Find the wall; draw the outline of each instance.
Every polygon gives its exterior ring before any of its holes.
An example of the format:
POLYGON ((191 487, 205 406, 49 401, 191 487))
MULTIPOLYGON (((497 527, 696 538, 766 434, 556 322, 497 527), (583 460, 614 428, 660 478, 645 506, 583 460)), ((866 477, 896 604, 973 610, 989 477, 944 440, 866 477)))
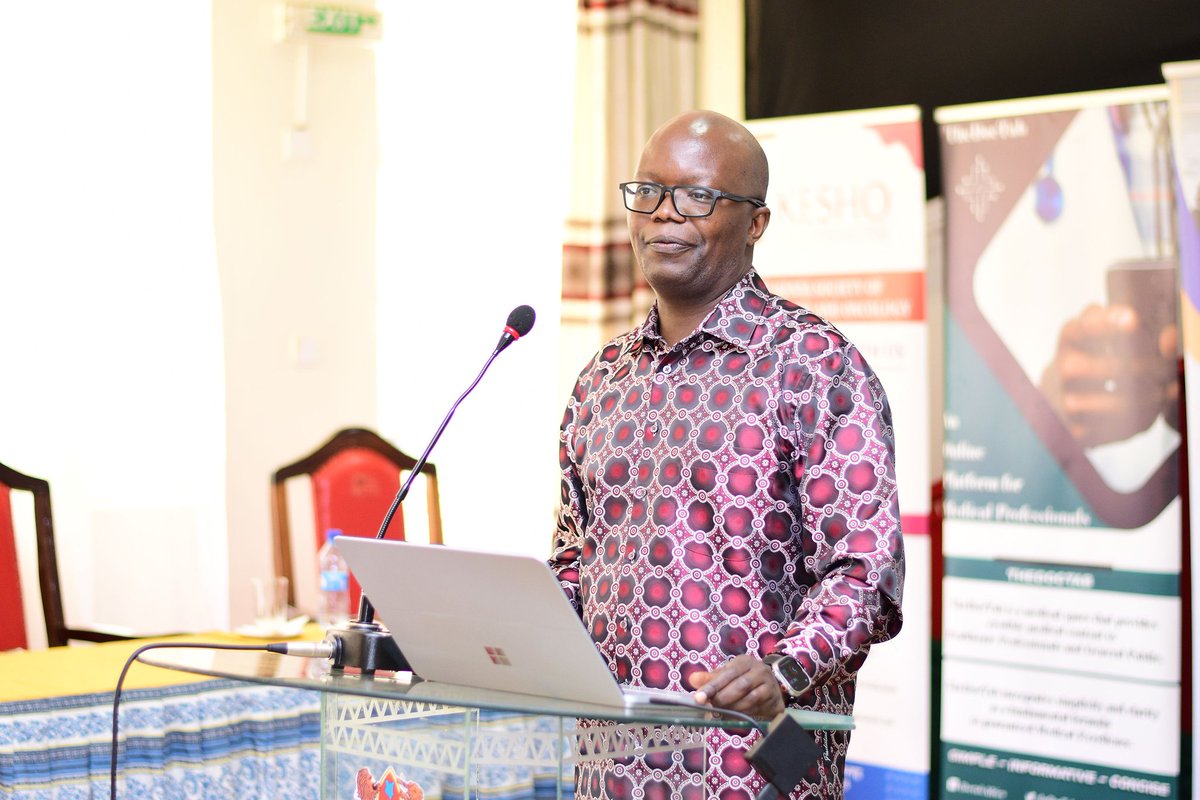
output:
POLYGON ((576 9, 572 3, 549 4, 514 21, 511 5, 474 4, 466 21, 463 8, 452 4, 380 3, 387 16, 387 46, 379 52, 380 122, 378 366, 380 427, 407 453, 420 454, 449 409, 478 373, 498 339, 510 309, 524 303, 536 308, 537 322, 529 335, 502 354, 453 417, 431 458, 439 469, 445 541, 452 545, 547 555, 557 497, 557 428, 566 399, 556 389, 562 227, 566 210, 576 9))
MULTIPOLYGON (((456 11, 437 4, 381 4, 387 17, 387 46, 379 50, 380 156, 379 231, 379 425, 404 451, 419 454, 454 401, 478 374, 511 308, 525 302, 536 308, 539 319, 529 337, 504 353, 456 413, 431 458, 439 466, 445 539, 452 545, 547 556, 558 497, 557 432, 565 402, 557 377, 562 228, 568 187, 576 9, 571 3, 552 4, 514 28, 506 6, 473 7, 471 25, 454 24, 456 11), (450 40, 435 34, 453 30, 450 40)), ((735 117, 741 115, 741 1, 720 0, 703 4, 704 41, 704 101, 735 117)))
POLYGON ((700 20, 698 58, 699 87, 702 106, 739 120, 745 120, 745 17, 744 0, 704 0, 700 5, 700 20))
MULTIPOLYGON (((554 498, 555 436, 562 401, 548 390, 553 377, 541 368, 557 345, 559 247, 566 168, 574 10, 569 7, 514 28, 504 9, 475 8, 471 24, 463 24, 462 9, 442 4, 380 3, 384 38, 372 49, 332 43, 308 48, 307 94, 296 99, 298 47, 273 41, 273 3, 214 0, 214 177, 218 249, 227 336, 228 481, 231 609, 234 623, 250 616, 249 577, 270 571, 268 483, 271 470, 311 450, 339 426, 370 425, 414 457, 420 454, 450 406, 483 366, 513 305, 534 304, 539 318, 532 335, 505 353, 458 413, 430 459, 439 467, 445 539, 449 543, 542 553, 554 498), (282 143, 299 114, 305 118, 308 155, 288 158, 282 143)), ((408 515, 419 517, 421 494, 415 489, 408 515)))
MULTIPOLYGON (((210 17, 207 4, 160 5, 146 0, 101 4, 70 0, 57 7, 53 23, 28 15, 0 28, 0 68, 5 80, 0 138, 0 287, 0 367, 4 413, 0 415, 0 460, 51 483, 66 620, 77 626, 100 622, 146 631, 210 627, 225 618, 224 468, 220 304, 212 242, 210 17)), ((25 520, 23 588, 37 595, 30 517, 25 520)))
POLYGON ((226 428, 230 611, 233 623, 247 622, 252 614, 251 577, 272 572, 269 480, 273 470, 310 452, 341 426, 376 424, 374 202, 376 171, 375 55, 371 49, 342 42, 309 45, 306 60, 302 45, 278 41, 276 24, 280 4, 264 0, 213 0, 213 184, 215 228, 225 330, 226 428))

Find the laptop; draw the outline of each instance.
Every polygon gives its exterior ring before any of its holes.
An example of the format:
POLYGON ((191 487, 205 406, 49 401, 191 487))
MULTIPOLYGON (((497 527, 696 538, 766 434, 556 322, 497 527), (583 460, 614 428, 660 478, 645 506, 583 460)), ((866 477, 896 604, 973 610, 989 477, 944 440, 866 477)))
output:
POLYGON ((343 536, 335 538, 334 542, 412 668, 415 675, 428 681, 553 698, 570 702, 634 708, 654 703, 702 708, 691 693, 619 685, 546 562, 530 557, 459 549, 443 546, 343 536))

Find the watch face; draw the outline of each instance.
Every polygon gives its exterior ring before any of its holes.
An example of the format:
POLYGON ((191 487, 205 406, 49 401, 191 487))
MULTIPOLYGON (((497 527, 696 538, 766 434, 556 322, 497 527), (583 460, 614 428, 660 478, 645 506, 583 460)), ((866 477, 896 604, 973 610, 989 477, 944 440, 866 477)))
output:
POLYGON ((808 679, 797 661, 789 656, 780 656, 769 661, 777 675, 790 689, 792 693, 798 694, 808 685, 808 679))
POLYGON ((792 687, 798 689, 804 686, 809 682, 799 663, 794 659, 790 657, 784 657, 779 663, 780 672, 787 680, 792 687))

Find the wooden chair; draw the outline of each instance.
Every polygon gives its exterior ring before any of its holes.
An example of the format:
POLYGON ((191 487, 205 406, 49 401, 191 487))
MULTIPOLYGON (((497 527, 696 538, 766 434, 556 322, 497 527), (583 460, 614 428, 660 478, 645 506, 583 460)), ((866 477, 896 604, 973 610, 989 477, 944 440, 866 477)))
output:
POLYGON ((45 480, 23 474, 0 463, 0 651, 18 648, 28 648, 29 640, 24 617, 24 604, 20 581, 15 534, 10 495, 12 491, 27 491, 33 495, 37 559, 41 601, 48 645, 54 647, 66 645, 71 640, 98 642, 122 640, 130 637, 90 630, 68 628, 65 621, 57 564, 49 483, 45 480))
MULTIPOLYGON (((296 577, 293 573, 292 532, 288 514, 286 484, 288 479, 307 474, 311 477, 315 529, 307 544, 298 539, 297 545, 320 549, 327 529, 338 528, 348 535, 374 537, 401 485, 401 474, 410 472, 417 462, 371 430, 359 428, 342 429, 311 454, 276 471, 272 478, 272 517, 274 537, 274 559, 276 574, 289 577, 289 603, 296 604, 296 577)), ((442 543, 441 522, 436 467, 427 461, 420 471, 425 480, 430 543, 442 543)), ((386 539, 404 540, 403 503, 392 519, 386 539)), ((361 589, 352 576, 350 590, 352 611, 356 608, 361 589)))

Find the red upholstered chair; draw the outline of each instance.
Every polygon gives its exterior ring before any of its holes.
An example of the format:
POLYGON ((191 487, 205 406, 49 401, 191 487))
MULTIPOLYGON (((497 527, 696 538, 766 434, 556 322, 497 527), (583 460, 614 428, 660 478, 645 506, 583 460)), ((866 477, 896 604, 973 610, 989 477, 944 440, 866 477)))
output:
MULTIPOLYGON (((409 473, 417 462, 369 429, 351 428, 341 430, 311 454, 276 471, 272 479, 272 517, 274 533, 274 557, 276 574, 289 577, 289 603, 295 604, 297 582, 293 570, 293 537, 287 507, 286 481, 291 478, 307 474, 311 477, 315 530, 300 535, 296 542, 297 546, 312 546, 314 553, 324 542, 325 531, 334 527, 349 535, 375 537, 385 515, 400 488, 402 473, 409 473)), ((428 462, 420 469, 426 484, 426 501, 430 543, 442 544, 441 523, 436 468, 428 462)), ((386 539, 403 540, 405 536, 403 504, 392 519, 386 539)), ((350 589, 352 614, 358 603, 361 588, 352 576, 350 589)))
POLYGON ((57 566, 49 485, 47 481, 20 473, 0 463, 0 651, 30 646, 25 622, 24 605, 18 565, 15 529, 10 494, 14 491, 26 491, 33 495, 37 559, 41 601, 48 645, 52 647, 65 645, 71 640, 99 642, 121 640, 129 637, 95 631, 68 628, 65 622, 57 566))

